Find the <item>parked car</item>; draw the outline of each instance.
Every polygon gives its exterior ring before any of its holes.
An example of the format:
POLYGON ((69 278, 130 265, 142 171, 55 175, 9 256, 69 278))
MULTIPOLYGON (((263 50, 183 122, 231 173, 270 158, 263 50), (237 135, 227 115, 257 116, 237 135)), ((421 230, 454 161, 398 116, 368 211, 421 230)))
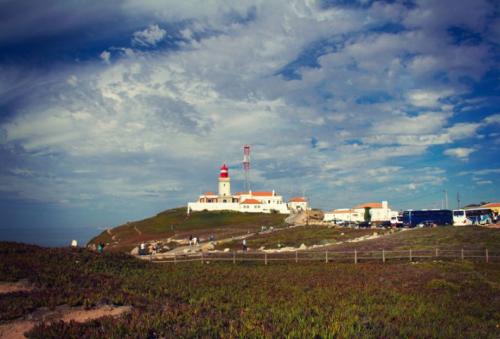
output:
POLYGON ((388 228, 392 227, 392 225, 391 221, 382 221, 379 226, 384 228, 388 228))
POLYGON ((366 222, 361 222, 357 225, 361 228, 367 228, 371 227, 371 222, 368 222, 364 221, 366 222))
POLYGON ((403 225, 403 220, 402 216, 392 216, 390 222, 393 227, 402 227, 403 225))

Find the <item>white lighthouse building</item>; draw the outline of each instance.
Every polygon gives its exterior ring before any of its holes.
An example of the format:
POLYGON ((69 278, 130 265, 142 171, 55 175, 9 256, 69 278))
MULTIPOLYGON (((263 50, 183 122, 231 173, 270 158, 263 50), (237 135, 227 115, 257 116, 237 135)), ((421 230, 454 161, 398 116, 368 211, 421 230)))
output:
POLYGON ((224 164, 220 169, 218 181, 218 195, 211 192, 206 192, 200 196, 196 202, 189 202, 187 208, 188 215, 192 211, 217 211, 224 210, 255 213, 273 213, 289 214, 290 211, 287 205, 283 200, 282 196, 276 194, 274 190, 270 191, 240 192, 231 195, 230 179, 228 167, 224 164))
POLYGON ((224 164, 221 168, 220 170, 219 181, 219 196, 222 197, 227 197, 231 196, 230 183, 230 179, 228 171, 228 167, 224 164))

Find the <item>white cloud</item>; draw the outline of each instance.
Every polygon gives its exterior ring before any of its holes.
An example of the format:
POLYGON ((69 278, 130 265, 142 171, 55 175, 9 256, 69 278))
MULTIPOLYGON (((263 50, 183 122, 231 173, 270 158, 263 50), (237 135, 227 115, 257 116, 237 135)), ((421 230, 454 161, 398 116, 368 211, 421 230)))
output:
POLYGON ((157 24, 154 24, 149 26, 149 27, 142 31, 138 31, 133 33, 132 44, 139 47, 151 47, 156 45, 156 44, 164 39, 166 35, 166 31, 158 26, 157 24))
POLYGON ((101 60, 105 61, 104 62, 109 64, 111 55, 112 54, 108 51, 103 51, 100 55, 101 60))
POLYGON ((466 160, 469 158, 470 154, 474 152, 477 149, 473 148, 460 147, 458 148, 450 148, 445 150, 444 153, 445 155, 458 158, 462 160, 466 160))
MULTIPOLYGON (((96 168, 106 167, 105 173, 116 173, 124 158, 131 162, 117 180, 74 180, 75 187, 91 187, 93 194, 113 195, 114 190, 125 196, 155 196, 155 182, 163 191, 173 191, 180 201, 203 185, 213 190, 213 175, 219 163, 225 161, 240 166, 242 144, 251 143, 254 179, 260 185, 286 189, 296 184, 298 178, 310 187, 352 186, 358 187, 384 183, 379 190, 396 184, 414 190, 443 184, 447 174, 430 170, 416 173, 399 159, 412 155, 417 161, 432 145, 450 145, 450 156, 466 158, 452 143, 475 137, 483 124, 496 122, 494 116, 483 121, 453 123, 454 104, 467 89, 458 79, 468 76, 480 76, 488 66, 479 60, 488 55, 480 45, 470 48, 450 45, 447 37, 426 32, 408 8, 402 5, 378 2, 360 9, 335 7, 325 11, 312 2, 209 2, 149 1, 127 1, 125 10, 135 13, 155 13, 158 24, 134 33, 132 44, 137 47, 152 47, 165 39, 167 24, 181 21, 185 23, 179 35, 185 39, 178 50, 144 52, 124 47, 110 47, 101 54, 102 61, 109 63, 112 52, 114 62, 107 67, 88 65, 76 71, 71 86, 48 86, 51 95, 40 105, 28 105, 22 112, 4 121, 0 127, 6 132, 5 146, 17 146, 27 152, 55 153, 62 158, 60 166, 74 175, 97 177, 99 172, 80 172, 90 159, 101 159, 96 168), (368 32, 367 28, 404 21, 409 14, 414 30, 397 33, 368 32), (321 53, 314 68, 301 64, 296 60, 312 60, 321 53), (436 70, 447 77, 445 83, 432 75, 436 70), (289 69, 296 77, 292 80, 283 75, 283 69, 289 69), (319 140, 317 149, 310 149, 311 137, 319 140), (150 182, 140 176, 153 173, 150 182), (152 163, 144 168, 144 158, 152 163)), ((54 194, 71 201, 61 184, 54 194)))
POLYGON ((487 124, 500 124, 500 113, 499 113, 488 116, 484 120, 484 122, 487 124))
POLYGON ((447 97, 453 94, 453 92, 449 90, 440 90, 436 91, 432 90, 413 90, 408 93, 408 98, 411 104, 415 106, 422 107, 435 107, 439 105, 439 100, 447 97))
POLYGON ((479 180, 474 182, 476 182, 476 184, 481 185, 489 185, 494 183, 490 180, 479 180))

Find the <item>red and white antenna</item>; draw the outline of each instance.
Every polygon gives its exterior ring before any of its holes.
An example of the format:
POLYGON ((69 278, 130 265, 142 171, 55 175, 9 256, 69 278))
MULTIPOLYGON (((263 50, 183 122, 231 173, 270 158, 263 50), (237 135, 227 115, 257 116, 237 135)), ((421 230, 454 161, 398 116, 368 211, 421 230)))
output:
POLYGON ((246 192, 249 192, 250 190, 249 171, 250 173, 250 145, 244 145, 243 150, 243 166, 245 177, 245 186, 244 188, 246 192))

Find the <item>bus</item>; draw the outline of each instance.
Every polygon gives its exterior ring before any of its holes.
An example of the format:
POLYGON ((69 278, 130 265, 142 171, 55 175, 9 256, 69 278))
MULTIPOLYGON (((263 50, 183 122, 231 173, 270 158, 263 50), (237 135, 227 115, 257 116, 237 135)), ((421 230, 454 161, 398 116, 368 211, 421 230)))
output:
POLYGON ((408 210, 403 212, 403 226, 406 227, 426 226, 435 225, 453 225, 453 214, 451 210, 445 210, 433 209, 431 210, 408 210))
POLYGON ((493 219, 493 213, 491 209, 485 208, 474 208, 472 209, 465 209, 453 210, 453 221, 455 226, 475 225, 473 224, 482 225, 492 223, 493 219))

